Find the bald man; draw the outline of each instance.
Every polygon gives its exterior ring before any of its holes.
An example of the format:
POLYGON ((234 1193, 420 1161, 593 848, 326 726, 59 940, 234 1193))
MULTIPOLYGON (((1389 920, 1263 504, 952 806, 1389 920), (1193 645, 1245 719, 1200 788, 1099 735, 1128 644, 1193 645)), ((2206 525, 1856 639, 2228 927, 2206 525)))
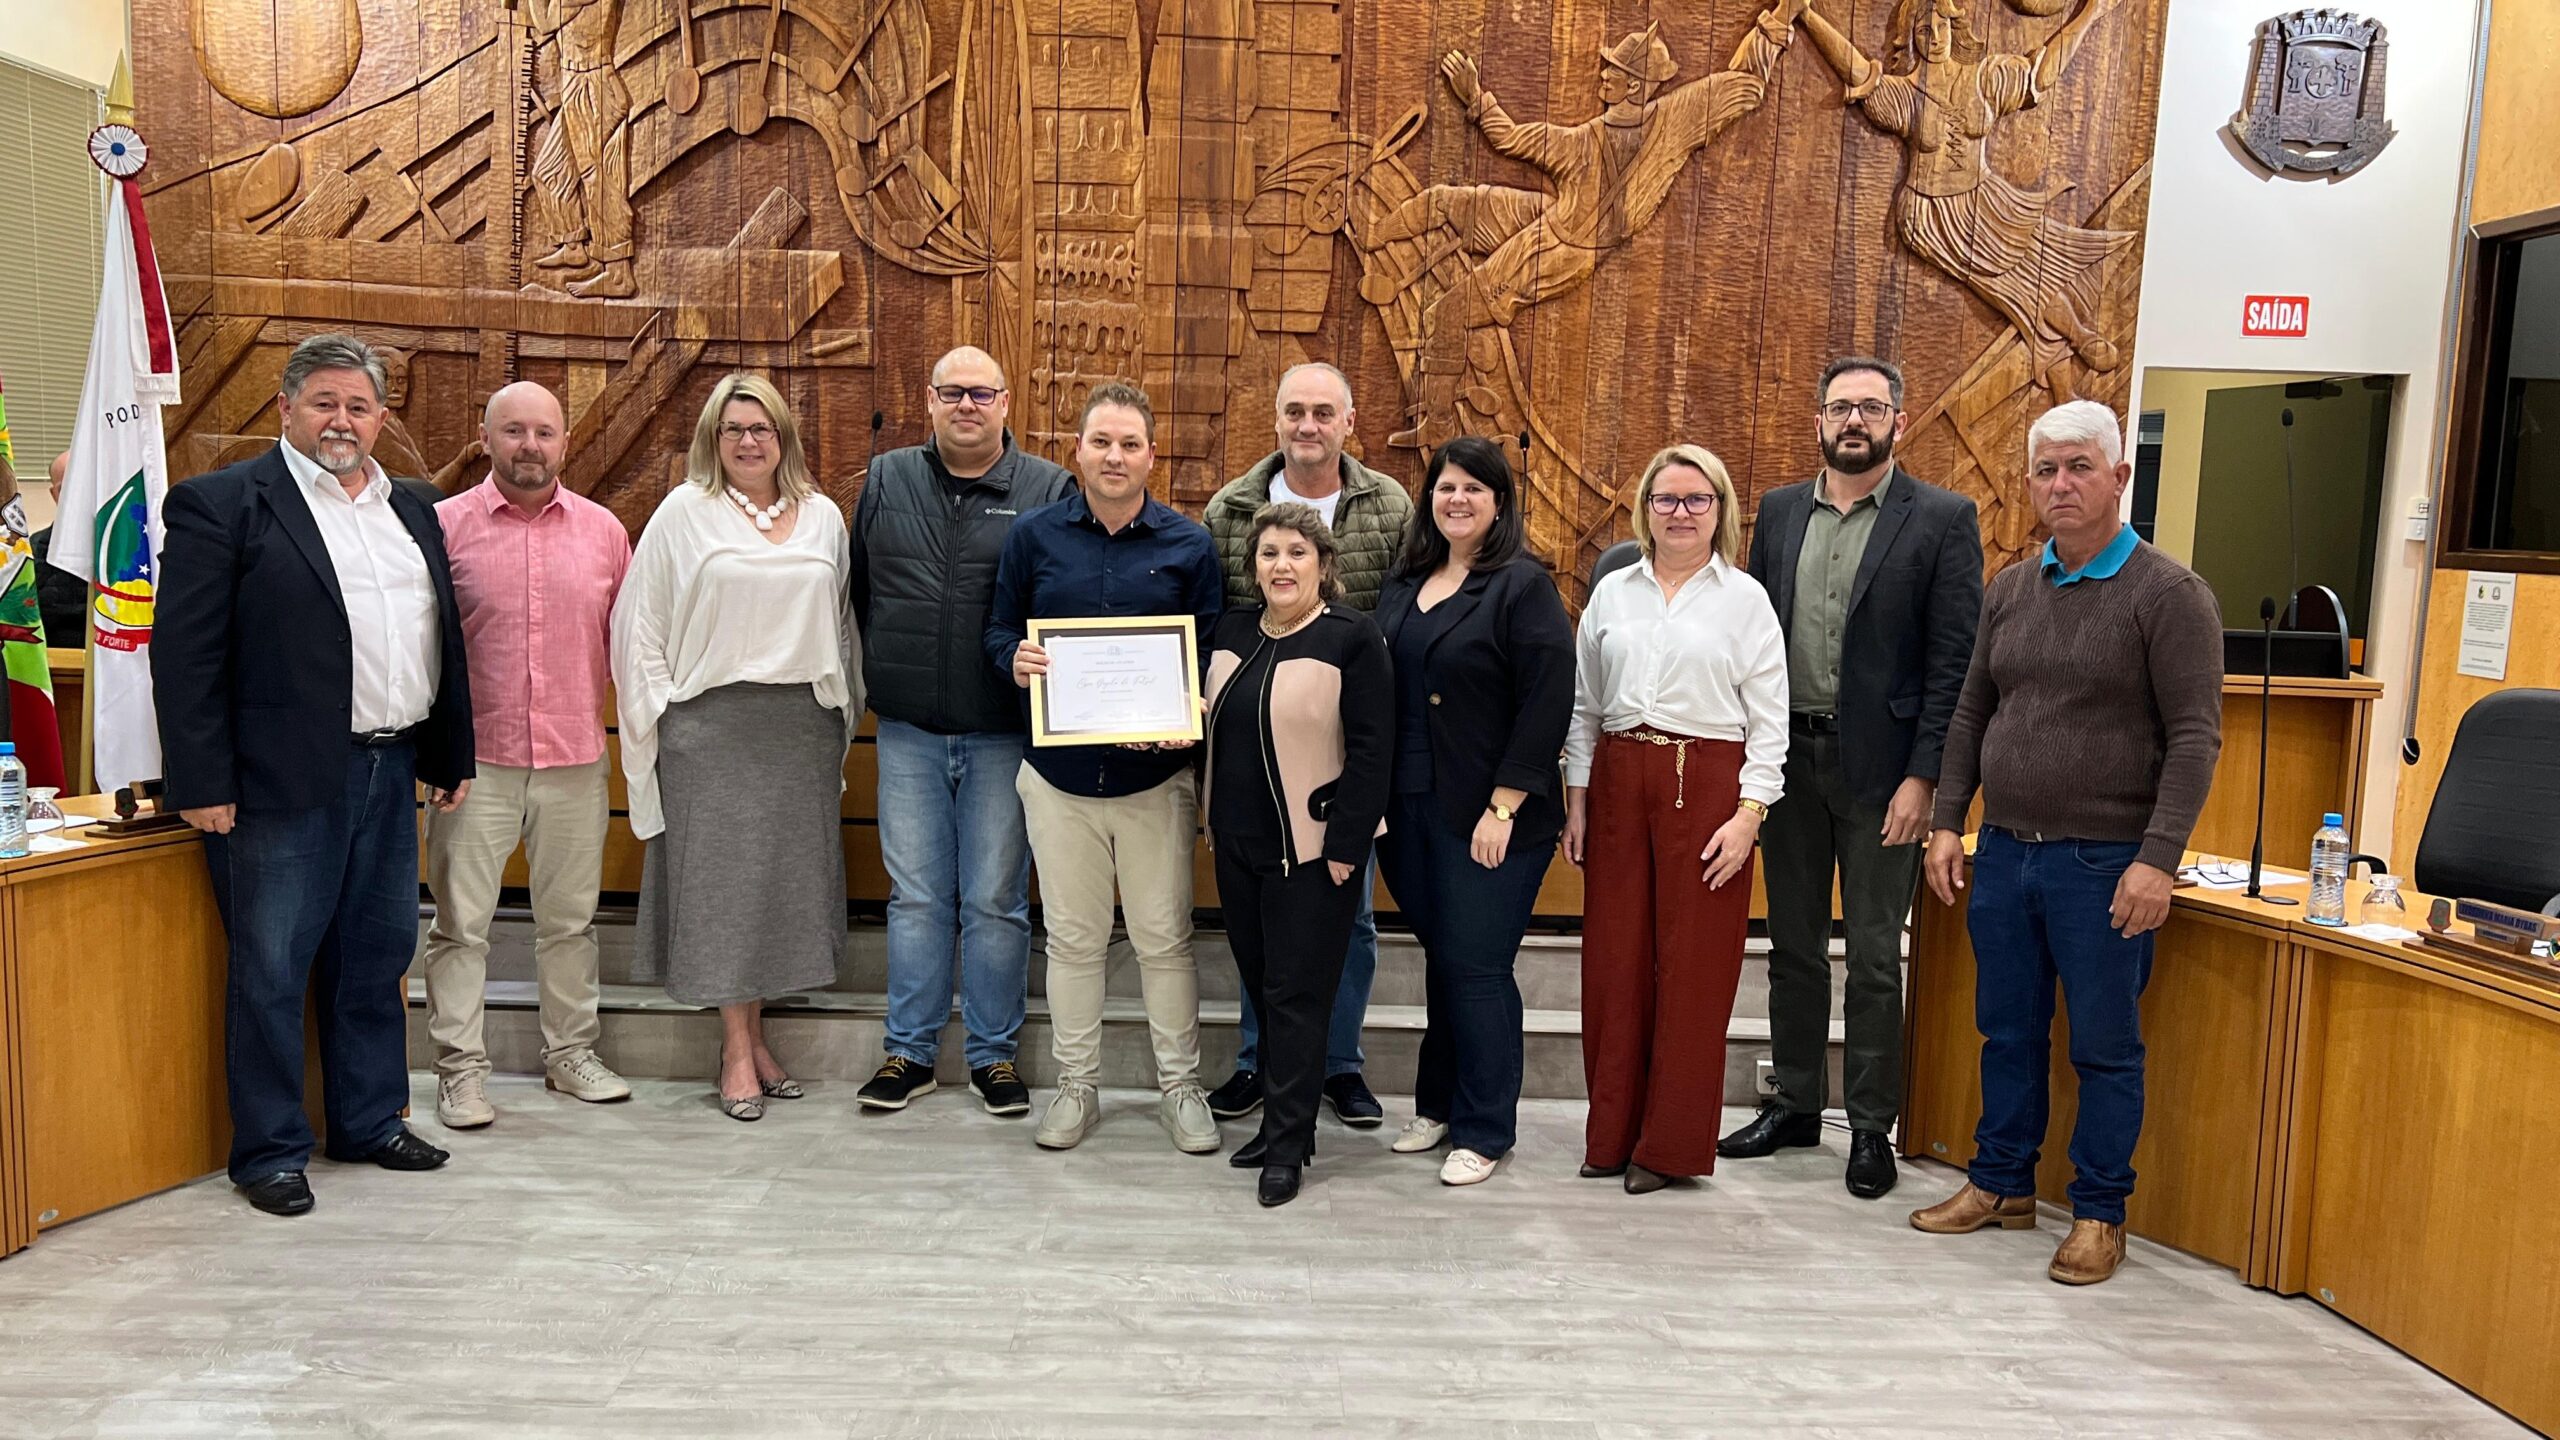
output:
POLYGON ((607 824, 609 769, 603 727, 610 613, 629 560, 628 534, 611 511, 559 485, 568 429, 559 400, 540 385, 519 381, 490 396, 480 434, 491 464, 487 480, 438 504, 467 646, 479 758, 478 779, 463 804, 448 813, 429 812, 425 871, 437 905, 423 962, 439 1086, 436 1116, 450 1129, 486 1126, 496 1118, 484 1084, 491 1068, 482 1033, 488 936, 506 862, 521 840, 528 854, 547 1088, 590 1103, 627 1099, 630 1087, 597 1057, 599 968, 593 924, 607 824))
POLYGON ((1017 1117, 1030 1109, 1029 1092, 1015 1065, 1025 1008, 1030 931, 1027 904, 1030 851, 1015 780, 1028 751, 1021 691, 982 654, 999 558, 1016 517, 1068 497, 1075 485, 1063 468, 1017 449, 1008 428, 1009 388, 995 359, 975 347, 961 347, 936 362, 923 396, 933 431, 926 444, 883 453, 873 462, 850 521, 851 603, 861 634, 868 703, 877 716, 878 808, 883 857, 893 886, 888 915, 888 1009, 882 1065, 857 1096, 864 1108, 893 1112, 937 1088, 936 1070, 953 1003, 955 953, 970 1088, 989 1113, 1017 1117))

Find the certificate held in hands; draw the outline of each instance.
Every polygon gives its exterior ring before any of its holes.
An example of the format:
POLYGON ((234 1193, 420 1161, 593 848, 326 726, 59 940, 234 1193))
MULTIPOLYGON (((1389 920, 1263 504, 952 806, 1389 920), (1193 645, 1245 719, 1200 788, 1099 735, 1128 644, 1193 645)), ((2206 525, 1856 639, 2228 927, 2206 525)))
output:
POLYGON ((1033 619, 1027 623, 1027 639, 1047 653, 1048 669, 1031 683, 1032 743, 1035 747, 1197 741, 1202 735, 1197 643, 1192 616, 1157 618, 1033 619))

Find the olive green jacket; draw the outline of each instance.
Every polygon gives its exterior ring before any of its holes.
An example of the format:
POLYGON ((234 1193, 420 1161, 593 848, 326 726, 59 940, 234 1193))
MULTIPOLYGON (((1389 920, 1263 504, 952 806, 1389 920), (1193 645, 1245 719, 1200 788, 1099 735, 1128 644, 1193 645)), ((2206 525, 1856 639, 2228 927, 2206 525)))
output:
MULTIPOLYGON (((1339 549, 1337 574, 1345 602, 1364 613, 1374 612, 1385 577, 1401 550, 1414 504, 1398 480, 1364 466, 1347 454, 1342 457, 1343 489, 1332 527, 1339 549)), ((1202 517, 1216 544, 1225 578, 1225 597, 1231 608, 1261 604, 1249 551, 1251 517, 1268 502, 1271 480, 1282 468, 1284 456, 1276 451, 1219 490, 1207 506, 1202 517)))

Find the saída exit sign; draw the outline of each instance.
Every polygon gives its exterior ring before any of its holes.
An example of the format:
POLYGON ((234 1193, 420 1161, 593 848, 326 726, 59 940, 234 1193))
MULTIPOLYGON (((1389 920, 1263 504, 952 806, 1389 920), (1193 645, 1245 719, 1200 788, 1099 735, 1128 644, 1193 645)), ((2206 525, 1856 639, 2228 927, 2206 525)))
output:
POLYGON ((2307 336, 2308 296, 2252 295, 2245 298, 2242 333, 2247 338, 2298 338, 2307 336))

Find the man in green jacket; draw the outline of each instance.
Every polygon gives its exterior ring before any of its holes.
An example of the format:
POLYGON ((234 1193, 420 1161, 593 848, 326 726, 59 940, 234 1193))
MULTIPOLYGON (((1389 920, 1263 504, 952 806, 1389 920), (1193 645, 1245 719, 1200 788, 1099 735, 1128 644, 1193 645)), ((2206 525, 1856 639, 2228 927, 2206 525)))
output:
MULTIPOLYGON (((1365 613, 1374 610, 1386 574, 1402 548, 1414 503, 1402 484, 1343 453, 1356 419, 1349 383, 1339 368, 1312 361, 1289 368, 1280 378, 1275 401, 1277 450, 1216 493, 1203 514, 1219 552, 1229 606, 1259 606, 1260 596, 1249 551, 1252 516, 1267 503, 1297 501, 1319 510, 1339 546, 1338 575, 1345 602, 1365 613)), ((1376 935, 1370 870, 1360 877, 1361 904, 1331 1016, 1324 1095, 1344 1124, 1365 1129, 1382 1124, 1383 1110, 1362 1077, 1361 1033, 1376 965, 1376 935)), ((1239 1118, 1258 1110, 1264 1098, 1258 1068, 1258 1023, 1251 1003, 1243 1007, 1235 1074, 1208 1097, 1219 1119, 1239 1118)))

